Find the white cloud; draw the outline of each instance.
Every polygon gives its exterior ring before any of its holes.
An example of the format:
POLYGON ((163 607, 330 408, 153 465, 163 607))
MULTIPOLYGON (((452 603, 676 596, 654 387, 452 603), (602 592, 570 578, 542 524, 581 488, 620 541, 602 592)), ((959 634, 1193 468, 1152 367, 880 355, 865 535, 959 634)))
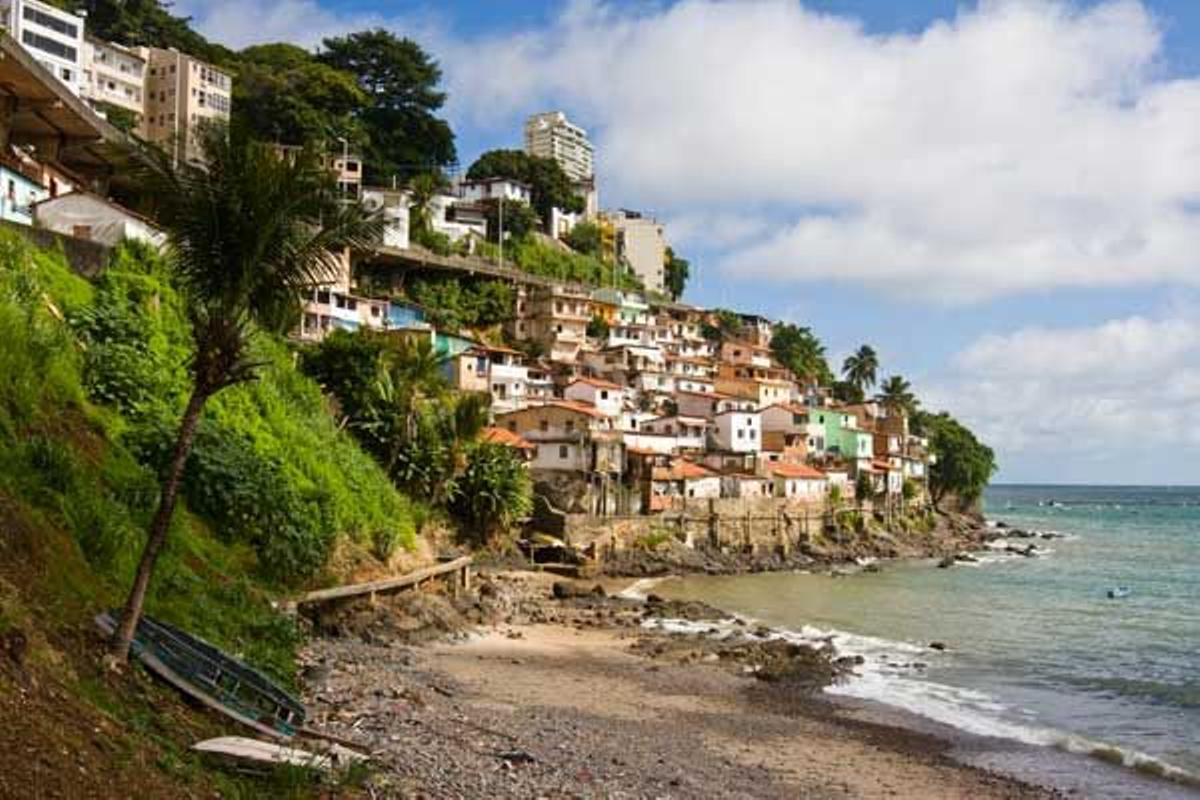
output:
POLYGON ((1200 80, 1165 77, 1160 26, 1139 0, 1109 0, 1084 6, 1065 0, 984 0, 916 33, 871 34, 853 19, 808 10, 800 0, 693 0, 627 7, 575 0, 546 28, 461 39, 430 19, 334 12, 317 0, 190 0, 202 31, 234 44, 282 38, 314 45, 322 36, 380 23, 419 37, 439 58, 446 72, 452 122, 509 143, 527 112, 562 106, 594 130, 605 201, 651 209, 681 224, 676 237, 716 251, 725 272, 790 280, 839 280, 941 302, 962 302, 1045 288, 1200 283, 1200 80))
MULTIPOLYGON (((1176 482, 1187 477, 1174 472, 1172 467, 1200 454, 1200 318, 1189 316, 1151 318, 1136 316, 1084 327, 1062 328, 1029 327, 1008 334, 986 336, 967 347, 956 357, 950 375, 935 383, 925 395, 929 408, 949 408, 999 450, 1001 463, 1041 464, 1050 480, 1081 459, 1151 459, 1149 479, 1176 482)), ((1104 472, 1108 477, 1128 475, 1129 470, 1114 470, 1110 464, 1104 472)))
POLYGON ((731 247, 723 264, 729 271, 788 279, 846 280, 942 300, 971 300, 1035 288, 1200 281, 1200 218, 1186 210, 1200 188, 1200 81, 1160 77, 1161 33, 1148 11, 1136 0, 1116 0, 1084 9, 1051 0, 987 0, 917 34, 869 35, 851 20, 812 12, 790 0, 684 0, 665 9, 628 11, 587 3, 574 3, 551 30, 446 46, 452 103, 456 117, 484 127, 550 103, 563 106, 595 127, 606 194, 685 218, 770 207, 774 231, 731 247))

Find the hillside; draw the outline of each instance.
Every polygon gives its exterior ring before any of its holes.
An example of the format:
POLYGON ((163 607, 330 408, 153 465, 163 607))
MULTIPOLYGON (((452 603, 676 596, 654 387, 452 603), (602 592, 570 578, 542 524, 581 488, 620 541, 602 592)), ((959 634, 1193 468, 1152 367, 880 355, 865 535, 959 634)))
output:
MULTIPOLYGON (((110 676, 99 665, 104 646, 90 622, 94 614, 123 601, 157 496, 156 468, 180 406, 190 348, 182 303, 157 257, 136 247, 117 251, 110 269, 94 284, 75 276, 59 254, 34 249, 12 233, 0 232, 0 518, 0 711, 17 746, 0 750, 0 797, 28 796, 31 764, 40 796, 77 797, 103 775, 104 796, 213 796, 261 796, 260 787, 207 771, 185 749, 218 729, 209 715, 186 715, 181 701, 136 670, 110 676)), ((303 585, 332 580, 341 572, 375 569, 415 544, 414 509, 349 437, 338 430, 316 385, 296 371, 284 343, 264 334, 258 344, 264 367, 261 381, 223 393, 206 412, 188 475, 188 491, 151 589, 147 610, 242 656, 286 684, 293 684, 298 629, 271 602, 303 585)))

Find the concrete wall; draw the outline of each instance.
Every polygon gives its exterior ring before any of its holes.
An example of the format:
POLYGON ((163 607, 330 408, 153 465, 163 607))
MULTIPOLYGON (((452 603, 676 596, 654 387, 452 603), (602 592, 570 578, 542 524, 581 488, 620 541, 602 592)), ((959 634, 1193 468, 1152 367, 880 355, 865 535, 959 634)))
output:
POLYGON ((93 277, 100 273, 109 263, 111 249, 98 243, 69 236, 45 229, 35 228, 6 221, 0 221, 0 228, 17 233, 39 248, 48 249, 62 249, 69 264, 77 272, 86 277, 93 277))

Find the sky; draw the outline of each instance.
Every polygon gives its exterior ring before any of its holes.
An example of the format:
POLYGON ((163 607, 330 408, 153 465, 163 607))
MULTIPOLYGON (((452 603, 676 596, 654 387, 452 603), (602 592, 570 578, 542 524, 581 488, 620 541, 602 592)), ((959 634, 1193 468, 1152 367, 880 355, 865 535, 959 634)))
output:
POLYGON ((316 48, 323 37, 380 25, 417 40, 441 62, 462 165, 489 148, 520 146, 521 121, 532 112, 559 108, 588 130, 596 148, 601 204, 649 211, 665 223, 669 242, 694 265, 686 301, 756 312, 814 328, 836 364, 863 342, 880 352, 881 376, 904 374, 929 408, 959 416, 998 452, 1000 482, 1200 483, 1200 2, 1189 0, 726 0, 628 1, 175 0, 203 34, 235 47, 266 41, 289 41, 316 48))

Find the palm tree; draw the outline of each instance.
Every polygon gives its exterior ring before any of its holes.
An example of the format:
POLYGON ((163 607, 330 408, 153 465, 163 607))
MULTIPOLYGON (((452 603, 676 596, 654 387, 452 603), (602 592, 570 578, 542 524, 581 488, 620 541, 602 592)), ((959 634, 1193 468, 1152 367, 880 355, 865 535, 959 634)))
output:
POLYGON ((433 200, 445 185, 445 181, 441 175, 434 173, 423 173, 415 176, 409 181, 408 190, 411 201, 410 213, 411 217, 411 226, 414 231, 428 232, 431 228, 430 212, 433 200))
POLYGON ((280 326, 282 320, 294 319, 301 292, 334 277, 346 247, 367 247, 380 231, 378 223, 364 215, 360 207, 338 202, 331 177, 315 152, 306 151, 294 159, 284 159, 269 145, 251 141, 243 130, 214 128, 205 137, 206 166, 175 162, 166 154, 155 155, 141 177, 158 223, 166 233, 168 258, 188 306, 194 351, 189 367, 191 387, 162 484, 160 498, 134 579, 110 648, 116 664, 126 661, 154 569, 166 539, 199 419, 208 399, 228 387, 253 380, 260 365, 250 355, 255 330, 280 326))
POLYGON ((843 375, 847 382, 855 386, 861 393, 876 383, 878 364, 878 358, 876 352, 868 345, 864 344, 853 354, 845 359, 842 369, 843 375))
POLYGON ((892 375, 881 385, 879 397, 885 407, 894 411, 901 411, 910 416, 914 415, 920 403, 911 389, 911 383, 898 375, 892 375))
POLYGON ((443 397, 449 389, 442 367, 445 360, 436 350, 429 339, 405 339, 395 350, 381 355, 375 380, 366 403, 363 419, 355 424, 374 444, 373 450, 388 472, 392 470, 403 448, 416 437, 421 404, 426 399, 443 397))

